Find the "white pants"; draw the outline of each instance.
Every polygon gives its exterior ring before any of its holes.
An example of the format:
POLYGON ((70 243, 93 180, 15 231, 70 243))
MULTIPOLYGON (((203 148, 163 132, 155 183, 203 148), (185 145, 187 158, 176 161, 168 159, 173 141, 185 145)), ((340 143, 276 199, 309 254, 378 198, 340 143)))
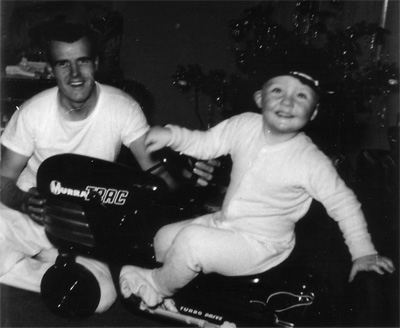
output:
POLYGON ((157 288, 164 296, 171 296, 197 276, 200 271, 207 274, 212 272, 227 276, 239 276, 259 273, 278 264, 282 261, 281 254, 240 232, 226 226, 213 218, 215 213, 194 219, 167 225, 159 230, 154 240, 154 247, 157 260, 163 263, 162 267, 154 270, 152 277, 157 288))
POLYGON ((201 272, 206 274, 212 272, 227 276, 240 276, 261 273, 281 263, 291 253, 292 245, 280 247, 276 245, 263 243, 248 235, 231 227, 229 223, 221 222, 218 218, 219 212, 193 219, 179 222, 164 226, 157 233, 154 239, 154 248, 157 261, 163 263, 162 267, 151 270, 129 265, 123 267, 120 276, 120 284, 122 295, 127 298, 132 294, 140 297, 149 306, 154 306, 161 302, 165 297, 170 297, 196 277, 201 272))
MULTIPOLYGON (((35 292, 40 292, 40 285, 42 278, 45 273, 54 263, 58 253, 47 237, 43 226, 36 223, 26 215, 22 213, 9 208, 0 202, 0 283, 35 292)), ((108 266, 101 262, 95 260, 82 257, 77 257, 76 262, 82 264, 94 274, 99 283, 101 291, 101 298, 96 312, 102 312, 108 309, 114 302, 117 295, 108 266)))

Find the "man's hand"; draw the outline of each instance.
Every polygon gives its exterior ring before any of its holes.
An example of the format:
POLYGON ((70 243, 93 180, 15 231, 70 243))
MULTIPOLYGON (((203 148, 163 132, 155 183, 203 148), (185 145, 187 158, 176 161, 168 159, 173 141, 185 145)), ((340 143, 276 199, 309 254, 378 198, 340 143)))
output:
POLYGON ((352 282, 357 273, 363 271, 374 271, 379 274, 383 275, 385 271, 391 273, 395 271, 394 263, 388 258, 375 254, 373 255, 369 255, 358 258, 354 260, 349 279, 349 282, 352 282))
POLYGON ((202 161, 197 161, 194 166, 192 174, 194 174, 198 176, 198 178, 196 182, 198 186, 207 186, 212 179, 213 178, 213 174, 216 168, 218 168, 221 164, 221 162, 217 160, 213 159, 206 162, 202 161))
POLYGON ((170 129, 163 127, 156 126, 152 128, 148 131, 148 132, 145 139, 145 146, 147 151, 150 152, 154 152, 163 148, 167 146, 170 142, 172 137, 172 133, 170 129))
POLYGON ((44 206, 46 202, 46 199, 42 197, 38 190, 37 189, 33 187, 25 194, 24 201, 22 207, 23 212, 24 212, 29 215, 29 217, 37 223, 43 225, 44 206))

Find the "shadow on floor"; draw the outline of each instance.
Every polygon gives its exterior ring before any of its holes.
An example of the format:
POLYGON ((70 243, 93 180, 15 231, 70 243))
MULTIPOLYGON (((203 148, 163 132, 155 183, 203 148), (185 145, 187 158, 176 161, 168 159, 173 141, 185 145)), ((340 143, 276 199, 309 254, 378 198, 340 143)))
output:
POLYGON ((125 306, 124 302, 119 300, 106 312, 102 314, 96 314, 87 318, 81 319, 73 319, 63 318, 56 315, 49 311, 38 294, 4 285, 0 285, 1 301, 1 310, 0 314, 1 318, 1 327, 166 327, 171 326, 171 322, 165 322, 155 318, 144 315, 137 315, 130 312, 125 306))

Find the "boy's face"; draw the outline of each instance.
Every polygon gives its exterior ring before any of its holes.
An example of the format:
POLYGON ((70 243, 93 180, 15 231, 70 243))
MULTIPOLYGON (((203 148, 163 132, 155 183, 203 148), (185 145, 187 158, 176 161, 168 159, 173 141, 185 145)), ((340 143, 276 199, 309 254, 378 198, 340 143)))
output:
POLYGON ((59 41, 53 41, 51 45, 52 73, 56 80, 60 90, 60 94, 62 99, 73 106, 74 105, 84 103, 92 96, 95 85, 94 74, 98 66, 98 59, 92 57, 90 46, 86 39, 84 38, 72 43, 68 43, 59 41))
POLYGON ((306 85, 301 83, 297 78, 288 75, 274 77, 264 84, 263 88, 255 93, 254 98, 258 106, 262 112, 264 123, 269 132, 280 135, 285 134, 294 134, 300 131, 309 121, 314 119, 317 113, 318 96, 313 89, 306 85))

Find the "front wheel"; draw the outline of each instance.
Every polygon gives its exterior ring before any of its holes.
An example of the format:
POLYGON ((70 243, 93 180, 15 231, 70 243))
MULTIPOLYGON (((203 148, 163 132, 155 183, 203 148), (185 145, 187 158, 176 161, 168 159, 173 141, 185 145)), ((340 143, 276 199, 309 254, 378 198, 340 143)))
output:
POLYGON ((43 277, 41 283, 41 296, 46 306, 54 313, 63 317, 74 318, 84 318, 94 314, 99 304, 101 294, 99 285, 94 275, 82 265, 76 263, 73 255, 58 255, 55 265, 49 268, 43 277))

